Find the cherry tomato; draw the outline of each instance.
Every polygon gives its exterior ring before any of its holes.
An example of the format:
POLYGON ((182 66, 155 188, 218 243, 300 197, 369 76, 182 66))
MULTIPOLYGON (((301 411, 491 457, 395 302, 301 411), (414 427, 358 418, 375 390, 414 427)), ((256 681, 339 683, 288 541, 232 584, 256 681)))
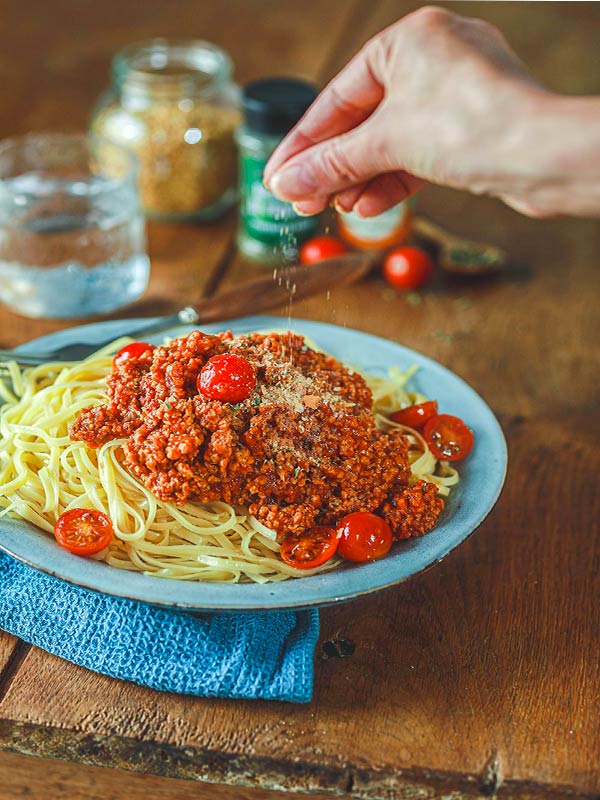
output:
POLYGON ((141 342, 133 342, 125 346, 118 351, 114 357, 113 363, 115 366, 118 362, 122 362, 131 358, 138 358, 146 353, 150 353, 154 350, 154 346, 148 343, 139 341, 141 342))
POLYGON ((311 264, 319 262, 347 252, 347 248, 342 241, 333 236, 326 235, 313 238, 305 242, 301 247, 299 253, 299 259, 302 264, 311 264))
POLYGON ((468 455, 474 445, 474 436, 472 431, 466 426, 462 420, 455 416, 446 414, 441 414, 433 417, 427 421, 423 431, 423 435, 433 455, 438 459, 450 461, 460 460, 468 455))
POLYGON ((356 562, 366 562, 381 558, 387 554, 392 544, 393 538, 391 528, 384 519, 371 512, 355 512, 347 515, 340 520, 337 526, 337 530, 340 535, 340 541, 338 547, 338 552, 344 559, 356 562))
POLYGON ((58 543, 72 553, 83 556, 91 556, 103 550, 111 541, 113 534, 113 528, 110 518, 103 512, 91 509, 76 508, 65 512, 57 520, 54 527, 54 534, 58 543))
POLYGON ((423 427, 426 422, 432 417, 437 415, 438 409, 437 401, 434 400, 412 405, 392 413, 388 417, 394 422, 416 429, 423 427))
POLYGON ((430 255, 422 249, 412 246, 402 246, 391 251, 386 257, 383 264, 383 275, 387 282, 393 287, 400 290, 412 290, 420 287, 427 283, 434 270, 434 263, 430 255))
POLYGON ((208 360, 198 375, 197 382, 198 391, 206 397, 210 399, 231 403, 237 403, 243 401, 251 395, 256 385, 256 374, 254 368, 244 357, 234 354, 223 354, 212 357, 208 360))
POLYGON ((301 569, 313 569, 327 562, 336 552, 339 540, 339 533, 333 528, 322 526, 314 526, 301 534, 290 533, 286 535, 281 544, 280 554, 283 560, 291 566, 301 569))

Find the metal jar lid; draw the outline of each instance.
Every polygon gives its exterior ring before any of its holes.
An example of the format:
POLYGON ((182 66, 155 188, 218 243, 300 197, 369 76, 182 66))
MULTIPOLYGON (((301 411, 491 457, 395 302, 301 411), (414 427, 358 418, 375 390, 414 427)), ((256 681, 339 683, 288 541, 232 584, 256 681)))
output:
POLYGON ((269 135, 284 135, 294 126, 318 95, 318 89, 313 85, 300 79, 280 77, 256 80, 246 85, 243 90, 242 102, 247 128, 254 132, 269 135))

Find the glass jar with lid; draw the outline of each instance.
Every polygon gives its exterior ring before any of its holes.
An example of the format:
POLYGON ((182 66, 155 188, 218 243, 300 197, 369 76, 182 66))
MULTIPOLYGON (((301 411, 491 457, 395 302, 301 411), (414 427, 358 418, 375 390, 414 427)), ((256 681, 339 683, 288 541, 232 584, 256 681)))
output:
POLYGON ((138 156, 140 175, 139 182, 142 204, 147 216, 171 220, 214 219, 236 201, 237 155, 234 134, 240 122, 239 90, 232 81, 232 63, 228 55, 216 45, 198 40, 178 41, 157 39, 129 46, 116 54, 112 64, 112 87, 99 99, 91 123, 92 131, 130 149, 138 156))

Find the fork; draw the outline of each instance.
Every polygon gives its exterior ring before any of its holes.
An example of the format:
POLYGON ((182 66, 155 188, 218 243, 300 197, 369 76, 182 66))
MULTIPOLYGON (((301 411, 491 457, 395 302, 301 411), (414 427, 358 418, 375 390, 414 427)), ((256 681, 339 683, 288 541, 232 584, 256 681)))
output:
MULTIPOLYGON (((23 366, 33 366, 49 362, 67 362, 81 360, 87 357, 118 337, 114 335, 106 339, 93 342, 79 342, 61 346, 45 351, 32 354, 0 349, 0 361, 14 361, 23 366)), ((136 328, 135 335, 156 333, 178 325, 193 324, 199 321, 200 316, 195 308, 189 306, 182 309, 175 314, 162 317, 157 321, 136 328)))
MULTIPOLYGON (((246 283, 237 288, 203 300, 195 307, 187 306, 176 313, 158 318, 145 325, 136 326, 133 335, 156 333, 181 325, 192 325, 233 319, 288 304, 291 310, 292 301, 300 300, 330 288, 354 282, 368 272, 373 264, 373 255, 366 253, 349 253, 309 266, 297 266, 275 269, 270 277, 246 283)), ((7 350, 0 350, 0 361, 15 361, 25 367, 50 362, 65 362, 84 359, 126 332, 121 332, 99 341, 81 341, 34 353, 23 353, 7 350)))

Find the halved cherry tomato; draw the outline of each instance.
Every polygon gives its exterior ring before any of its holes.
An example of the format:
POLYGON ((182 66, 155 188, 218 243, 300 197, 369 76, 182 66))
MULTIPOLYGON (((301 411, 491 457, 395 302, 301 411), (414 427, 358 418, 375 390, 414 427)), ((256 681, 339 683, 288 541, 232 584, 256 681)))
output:
POLYGON ((347 252, 347 248, 343 242, 334 236, 324 235, 310 239, 301 246, 299 253, 299 259, 302 264, 311 264, 319 262, 347 252))
POLYGON ((212 357, 208 360, 198 375, 197 382, 198 391, 206 397, 210 399, 231 403, 237 403, 243 401, 251 395, 256 385, 256 374, 254 369, 247 359, 235 354, 223 354, 212 357))
POLYGON ((460 460, 468 455, 474 445, 474 436, 472 431, 466 426, 462 420, 455 416, 447 414, 440 414, 429 419, 424 428, 423 435, 433 455, 438 459, 450 461, 460 460))
POLYGON ((291 533, 287 534, 281 544, 280 554, 283 560, 288 564, 299 569, 313 569, 326 563, 336 552, 339 540, 339 533, 333 528, 322 526, 314 526, 301 534, 291 533))
POLYGON ((102 512, 92 509, 75 508, 63 513, 57 520, 54 527, 54 534, 58 543, 72 553, 83 556, 91 556, 103 550, 111 541, 113 534, 113 528, 110 518, 102 512))
POLYGON ((146 353, 151 353, 155 349, 154 346, 146 342, 140 342, 133 342, 125 346, 118 351, 114 357, 113 362, 115 366, 118 362, 122 362, 131 358, 138 358, 146 353))
POLYGON ((391 528, 383 518, 371 512, 355 512, 345 516, 338 522, 337 530, 340 535, 340 541, 338 547, 338 552, 344 559, 356 562, 366 562, 381 558, 387 554, 392 544, 393 538, 391 528))
POLYGON ((421 428, 429 419, 437 414, 438 408, 437 401, 426 401, 422 403, 412 405, 392 413, 388 417, 394 422, 416 429, 421 428))
POLYGON ((383 264, 383 275, 385 279, 392 287, 402 290, 412 290, 420 287, 427 283, 434 270, 434 261, 426 251, 414 246, 402 246, 391 251, 386 257, 383 264))

